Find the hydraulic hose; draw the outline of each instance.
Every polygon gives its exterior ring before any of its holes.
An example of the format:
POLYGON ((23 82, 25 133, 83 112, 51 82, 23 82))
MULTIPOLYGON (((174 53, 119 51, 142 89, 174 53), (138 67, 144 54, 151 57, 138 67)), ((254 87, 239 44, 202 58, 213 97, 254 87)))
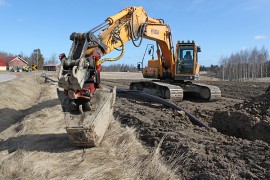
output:
POLYGON ((129 31, 130 29, 130 37, 132 42, 135 47, 139 47, 140 46, 142 42, 143 36, 145 29, 146 23, 142 24, 139 28, 137 33, 135 35, 134 32, 134 23, 133 25, 134 18, 133 20, 134 13, 132 13, 131 18, 130 27, 129 31), (137 44, 134 42, 137 41, 139 40, 139 43, 137 44))
POLYGON ((146 98, 162 104, 173 109, 180 111, 184 111, 189 118, 191 122, 201 127, 206 127, 204 128, 209 129, 211 128, 197 118, 188 112, 187 112, 174 104, 167 101, 166 100, 159 97, 144 93, 142 91, 134 90, 127 90, 117 89, 116 93, 122 93, 129 94, 137 96, 144 97, 146 98))
POLYGON ((125 50, 125 45, 121 38, 117 38, 121 43, 122 44, 122 48, 121 53, 118 57, 114 58, 105 58, 99 61, 101 61, 101 64, 105 62, 110 61, 111 62, 116 61, 122 58, 124 54, 125 50))

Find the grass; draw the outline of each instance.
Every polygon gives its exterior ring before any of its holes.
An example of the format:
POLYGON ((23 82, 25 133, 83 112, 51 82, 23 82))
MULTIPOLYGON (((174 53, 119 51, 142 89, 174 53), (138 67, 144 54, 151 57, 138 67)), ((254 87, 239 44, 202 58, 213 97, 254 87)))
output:
MULTIPOLYGON (((121 127, 119 122, 114 119, 105 135, 100 147, 86 149, 74 148, 69 151, 56 153, 50 152, 46 152, 35 150, 30 151, 26 149, 17 149, 16 151, 9 154, 3 151, 0 153, 4 155, 0 160, 0 179, 82 179, 162 179, 175 179, 179 178, 175 174, 176 170, 171 167, 164 164, 160 154, 159 153, 159 145, 154 151, 150 152, 144 148, 135 136, 134 129, 121 127)), ((33 141, 27 145, 27 141, 23 142, 25 146, 34 146, 33 141)), ((70 148, 71 144, 64 142, 63 144, 70 148)), ((46 141, 43 142, 40 146, 47 145, 46 141)), ((54 143, 59 145, 61 142, 57 143, 57 137, 54 143)))
MULTIPOLYGON (((175 169, 170 166, 165 165, 159 153, 159 145, 154 151, 150 152, 140 143, 135 134, 134 129, 121 127, 120 123, 116 120, 112 120, 108 130, 105 135, 100 147, 94 148, 84 149, 73 147, 63 135, 64 127, 64 122, 58 106, 52 106, 32 112, 31 116, 24 116, 23 120, 16 123, 1 132, 0 136, 5 134, 5 140, 0 141, 0 179, 103 179, 175 179, 179 178, 175 174, 175 169), (24 131, 17 132, 13 130, 21 126, 24 126, 24 131), (54 134, 50 134, 52 129, 54 134), (38 115, 43 114, 42 118, 38 115)), ((34 102, 33 106, 37 103, 42 103, 48 100, 56 98, 55 87, 46 85, 41 88, 44 93, 41 93, 38 102, 34 102)), ((24 92, 28 90, 28 85, 33 82, 28 78, 24 85, 20 90, 24 92)), ((18 106, 22 106, 23 101, 13 102, 18 106)), ((2 105, 7 106, 9 101, 2 101, 2 105)), ((8 85, 11 90, 16 83, 8 85)), ((28 98, 31 98, 30 93, 28 98)))

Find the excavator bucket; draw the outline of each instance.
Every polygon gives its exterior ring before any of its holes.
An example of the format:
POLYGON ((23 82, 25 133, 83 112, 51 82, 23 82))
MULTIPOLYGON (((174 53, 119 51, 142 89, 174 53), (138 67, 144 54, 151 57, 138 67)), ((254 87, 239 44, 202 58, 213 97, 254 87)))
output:
POLYGON ((113 116, 113 107, 115 102, 116 92, 116 86, 112 90, 108 89, 102 88, 96 90, 94 95, 91 101, 92 105, 90 111, 83 112, 82 107, 79 107, 80 111, 76 111, 74 112, 69 110, 69 100, 68 96, 65 96, 64 91, 57 89, 57 93, 61 103, 64 114, 65 121, 66 125, 66 130, 70 141, 73 145, 81 147, 98 147, 103 138, 104 135, 107 130, 111 120, 113 116))

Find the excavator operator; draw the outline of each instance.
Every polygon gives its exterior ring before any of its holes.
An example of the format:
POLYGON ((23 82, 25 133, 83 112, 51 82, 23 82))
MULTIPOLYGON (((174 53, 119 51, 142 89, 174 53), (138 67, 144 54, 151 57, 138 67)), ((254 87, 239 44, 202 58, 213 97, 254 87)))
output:
POLYGON ((185 63, 190 64, 192 64, 192 59, 191 52, 189 51, 187 51, 185 56, 184 57, 185 63))

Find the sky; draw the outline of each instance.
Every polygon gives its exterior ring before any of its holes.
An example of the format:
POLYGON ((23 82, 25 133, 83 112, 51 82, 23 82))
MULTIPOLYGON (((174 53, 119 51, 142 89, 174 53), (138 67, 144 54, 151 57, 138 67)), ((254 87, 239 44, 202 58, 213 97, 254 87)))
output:
MULTIPOLYGON (((221 57, 229 56, 231 53, 246 49, 251 49, 255 47, 260 48, 264 47, 270 51, 270 0, 165 0, 79 0, 16 0, 0 0, 0 50, 14 54, 24 54, 30 56, 34 49, 39 48, 47 61, 55 54, 65 53, 68 54, 72 43, 69 39, 71 32, 85 32, 104 22, 106 18, 115 14, 127 7, 132 6, 141 6, 145 8, 146 12, 149 17, 162 19, 171 27, 174 46, 178 40, 194 40, 196 44, 201 46, 202 51, 199 55, 199 60, 200 64, 205 66, 218 65, 221 57)), ((127 42, 126 51, 124 57, 115 63, 126 64, 135 64, 142 59, 147 44, 152 43, 156 43, 144 39, 142 45, 138 48, 133 46, 132 42, 127 42)), ((108 57, 117 57, 119 53, 114 51, 105 56, 108 57)))

